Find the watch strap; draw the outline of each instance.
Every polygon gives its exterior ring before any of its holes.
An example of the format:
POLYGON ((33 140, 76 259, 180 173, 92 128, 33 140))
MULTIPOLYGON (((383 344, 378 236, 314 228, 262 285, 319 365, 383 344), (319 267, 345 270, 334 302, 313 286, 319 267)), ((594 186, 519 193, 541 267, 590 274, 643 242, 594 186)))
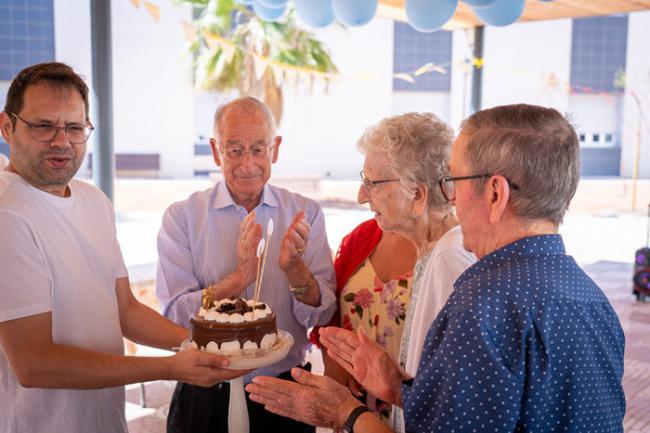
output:
POLYGON ((309 282, 306 286, 302 287, 295 287, 290 285, 289 288, 290 292, 295 296, 300 297, 305 296, 309 290, 309 282))
POLYGON ((353 433, 353 427, 358 417, 362 414, 366 412, 370 412, 370 410, 367 406, 363 405, 364 406, 359 406, 354 409, 350 414, 343 426, 343 431, 347 433, 353 433))
POLYGON ((302 297, 306 295, 309 291, 313 276, 312 278, 311 272, 307 281, 304 286, 295 286, 289 285, 289 289, 292 294, 297 297, 302 297))

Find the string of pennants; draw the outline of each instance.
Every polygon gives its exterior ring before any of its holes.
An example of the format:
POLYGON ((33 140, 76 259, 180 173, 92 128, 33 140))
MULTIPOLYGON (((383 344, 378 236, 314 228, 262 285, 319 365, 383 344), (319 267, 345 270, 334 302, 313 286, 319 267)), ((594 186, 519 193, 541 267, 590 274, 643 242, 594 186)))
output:
MULTIPOLYGON (((278 82, 296 85, 302 82, 309 83, 313 86, 318 80, 324 81, 326 88, 330 81, 336 78, 337 74, 323 72, 306 67, 301 67, 280 62, 251 51, 231 41, 216 34, 205 31, 202 35, 209 49, 214 53, 221 49, 227 61, 231 59, 237 48, 250 52, 254 60, 256 78, 261 78, 267 67, 271 67, 278 82)), ((561 83, 554 74, 544 75, 545 89, 563 89, 569 93, 581 93, 601 95, 607 97, 613 92, 586 86, 571 84, 567 82, 561 83)), ((413 84, 421 76, 428 73, 448 74, 451 63, 438 64, 429 62, 413 71, 393 73, 394 78, 413 84)), ((159 22, 161 18, 160 6, 146 0, 129 0, 134 7, 139 8, 143 6, 154 21, 159 22)), ((465 72, 470 72, 471 66, 481 69, 484 65, 484 58, 473 58, 459 62, 459 66, 463 68, 465 72)), ((188 41, 193 41, 196 37, 196 29, 189 21, 180 21, 185 36, 188 41)))
MULTIPOLYGON (((254 62, 254 67, 256 78, 260 79, 268 68, 272 68, 276 82, 282 82, 288 84, 297 86, 304 82, 313 87, 318 81, 322 81, 327 89, 329 82, 336 78, 337 74, 322 72, 312 68, 297 66, 277 61, 248 49, 214 33, 204 31, 201 35, 207 46, 211 52, 215 53, 221 50, 224 56, 224 61, 230 61, 235 53, 237 49, 243 50, 252 55, 254 62)), ((146 0, 130 0, 131 4, 137 8, 144 7, 154 21, 160 22, 161 16, 160 7, 153 3, 146 0)), ((188 21, 181 20, 180 23, 182 27, 184 35, 189 42, 194 41, 197 35, 195 27, 188 21)))

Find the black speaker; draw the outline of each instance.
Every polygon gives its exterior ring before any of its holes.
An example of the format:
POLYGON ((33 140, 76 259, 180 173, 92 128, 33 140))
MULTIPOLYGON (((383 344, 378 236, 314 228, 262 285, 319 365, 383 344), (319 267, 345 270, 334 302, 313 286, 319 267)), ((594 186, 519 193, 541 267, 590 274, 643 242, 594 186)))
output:
POLYGON ((636 251, 635 256, 633 283, 633 292, 639 301, 650 295, 650 248, 646 247, 647 248, 642 248, 636 251))
POLYGON ((636 251, 635 258, 633 281, 633 293, 639 301, 643 301, 647 296, 650 297, 650 203, 648 206, 648 221, 647 230, 646 247, 636 251))

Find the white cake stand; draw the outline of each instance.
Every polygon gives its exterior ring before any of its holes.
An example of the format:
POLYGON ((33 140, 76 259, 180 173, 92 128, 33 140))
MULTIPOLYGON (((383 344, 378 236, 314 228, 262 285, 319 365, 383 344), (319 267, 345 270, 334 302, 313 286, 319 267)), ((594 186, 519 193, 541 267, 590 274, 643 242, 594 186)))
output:
MULTIPOLYGON (((232 356, 228 356, 230 362, 229 366, 224 368, 235 370, 251 370, 275 364, 286 357, 294 343, 293 335, 283 330, 278 330, 278 340, 271 348, 255 350, 244 350, 241 355, 232 356)), ((228 425, 229 433, 249 433, 249 419, 244 390, 243 376, 230 380, 230 389, 229 406, 228 425)))

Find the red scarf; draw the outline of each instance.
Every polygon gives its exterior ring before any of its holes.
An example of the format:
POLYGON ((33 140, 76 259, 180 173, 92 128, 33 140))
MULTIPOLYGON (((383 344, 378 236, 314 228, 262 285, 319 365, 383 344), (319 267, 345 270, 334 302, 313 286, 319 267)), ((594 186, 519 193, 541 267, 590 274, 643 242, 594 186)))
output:
MULTIPOLYGON (((382 231, 378 226, 375 219, 371 219, 360 224, 350 233, 343 238, 336 255, 334 263, 337 286, 336 290, 337 306, 337 311, 327 326, 340 326, 340 314, 338 314, 339 298, 343 288, 351 277, 369 256, 378 244, 382 236, 382 231)), ((310 335, 310 341, 320 347, 318 336, 318 329, 321 327, 314 327, 310 335)))

